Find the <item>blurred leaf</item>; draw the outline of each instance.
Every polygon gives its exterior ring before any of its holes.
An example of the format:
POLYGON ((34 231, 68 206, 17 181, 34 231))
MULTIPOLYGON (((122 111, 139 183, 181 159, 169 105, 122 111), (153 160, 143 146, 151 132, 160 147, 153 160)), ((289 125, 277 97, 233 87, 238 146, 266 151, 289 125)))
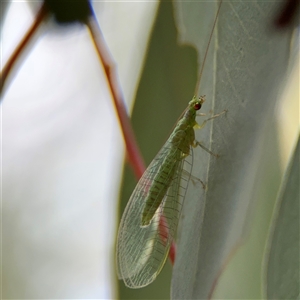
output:
POLYGON ((299 247, 300 243, 299 226, 300 212, 299 201, 300 197, 299 186, 300 140, 298 140, 297 146, 291 159, 289 167, 286 172, 284 180, 277 203, 273 224, 270 236, 269 247, 266 254, 268 261, 266 267, 267 276, 266 280, 266 290, 268 299, 299 299, 300 293, 299 267, 300 265, 299 255, 300 251, 299 247))

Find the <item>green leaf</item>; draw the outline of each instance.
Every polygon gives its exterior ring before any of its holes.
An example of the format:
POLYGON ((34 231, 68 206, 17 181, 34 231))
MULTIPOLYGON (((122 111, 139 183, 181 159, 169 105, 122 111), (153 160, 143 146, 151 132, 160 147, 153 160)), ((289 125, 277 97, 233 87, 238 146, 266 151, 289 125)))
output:
POLYGON ((299 299, 300 293, 300 286, 299 273, 300 261, 299 257, 300 249, 299 214, 300 210, 299 203, 300 196, 299 187, 299 182, 300 142, 300 138, 296 148, 284 177, 284 181, 279 195, 273 220, 273 225, 270 232, 269 247, 266 252, 266 257, 267 263, 265 267, 266 276, 266 290, 268 299, 299 299))
MULTIPOLYGON (((204 70, 200 93, 208 95, 205 110, 212 110, 216 113, 228 108, 227 116, 215 120, 197 136, 221 156, 218 160, 195 148, 194 152, 198 159, 194 165, 194 175, 207 182, 207 192, 190 185, 190 192, 186 200, 178 250, 178 254, 173 274, 172 285, 172 299, 206 299, 212 295, 215 284, 222 268, 226 267, 226 262, 251 229, 249 214, 254 207, 261 191, 264 187, 264 161, 274 156, 273 164, 269 164, 269 172, 278 164, 277 149, 269 149, 267 141, 274 125, 275 108, 278 97, 288 66, 291 31, 277 33, 270 30, 272 19, 275 15, 277 4, 262 2, 223 2, 204 70)), ((217 3, 176 2, 175 5, 179 22, 179 30, 182 34, 181 40, 195 44, 199 52, 200 61, 203 56, 217 8, 217 3), (199 33, 199 28, 207 31, 206 35, 199 33)), ((276 194, 276 188, 272 188, 273 198, 276 194)))

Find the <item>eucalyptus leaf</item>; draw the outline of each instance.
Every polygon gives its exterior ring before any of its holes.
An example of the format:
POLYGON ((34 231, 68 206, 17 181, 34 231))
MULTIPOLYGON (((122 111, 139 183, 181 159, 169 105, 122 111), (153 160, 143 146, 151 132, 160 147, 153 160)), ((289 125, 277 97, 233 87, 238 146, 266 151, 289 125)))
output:
MULTIPOLYGON (((270 125, 273 121, 275 108, 285 77, 290 57, 290 49, 291 31, 281 32, 272 31, 271 24, 277 9, 277 3, 255 2, 223 2, 205 65, 201 85, 200 94, 206 94, 207 98, 206 109, 217 113, 227 108, 227 115, 215 120, 201 132, 201 141, 211 147, 212 151, 219 154, 220 158, 216 159, 200 151, 194 151, 196 156, 193 173, 207 183, 207 192, 191 185, 185 204, 177 257, 172 280, 172 299, 205 299, 212 296, 215 284, 225 263, 252 227, 249 216, 262 185, 262 160, 269 152, 266 142, 270 125)), ((180 36, 180 41, 195 45, 199 54, 199 62, 203 58, 208 39, 217 8, 217 3, 175 2, 175 8, 180 36)))
POLYGON ((266 276, 266 285, 267 299, 299 299, 300 295, 300 285, 299 272, 300 262, 299 257, 300 249, 299 222, 300 216, 299 214, 300 210, 299 203, 300 197, 299 186, 300 140, 298 140, 297 146, 293 155, 292 155, 289 167, 286 172, 283 184, 277 201, 277 205, 274 217, 272 229, 270 233, 269 246, 266 253, 267 263, 265 267, 266 276))

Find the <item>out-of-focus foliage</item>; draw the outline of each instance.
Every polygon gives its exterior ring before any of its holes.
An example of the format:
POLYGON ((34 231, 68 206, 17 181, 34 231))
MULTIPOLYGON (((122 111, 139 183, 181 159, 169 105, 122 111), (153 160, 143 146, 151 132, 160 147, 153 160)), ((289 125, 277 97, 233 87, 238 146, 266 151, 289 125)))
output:
POLYGON ((300 293, 300 282, 299 278, 300 270, 300 260, 299 256, 300 250, 300 234, 299 230, 300 210, 300 189, 299 182, 300 170, 299 166, 300 162, 300 140, 298 140, 297 146, 291 160, 288 168, 285 174, 283 184, 281 188, 273 220, 273 224, 270 236, 269 247, 267 250, 266 278, 266 290, 268 299, 299 299, 300 293))

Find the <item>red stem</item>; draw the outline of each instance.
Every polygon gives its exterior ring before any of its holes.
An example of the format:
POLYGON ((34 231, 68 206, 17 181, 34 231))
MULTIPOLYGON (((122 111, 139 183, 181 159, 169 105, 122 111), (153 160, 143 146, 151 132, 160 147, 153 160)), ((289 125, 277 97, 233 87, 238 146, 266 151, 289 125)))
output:
POLYGON ((11 56, 3 68, 0 74, 0 95, 2 95, 3 88, 8 77, 15 64, 26 47, 29 43, 35 33, 48 13, 47 8, 46 10, 45 5, 42 5, 33 23, 23 38, 20 42, 11 56))
MULTIPOLYGON (((169 230, 168 225, 166 219, 164 215, 162 215, 159 222, 159 231, 161 240, 165 243, 167 242, 169 234, 169 230)), ((174 265, 176 254, 176 244, 172 241, 169 252, 169 258, 172 265, 174 265)))
POLYGON ((131 125, 130 120, 128 116, 123 95, 120 86, 117 72, 115 63, 106 44, 101 30, 93 14, 89 19, 87 25, 91 34, 94 44, 100 59, 102 61, 107 78, 110 89, 112 94, 114 103, 119 120, 121 128, 122 129, 127 151, 128 158, 130 163, 134 170, 136 177, 139 178, 141 177, 145 170, 145 165, 138 147, 131 125))
MULTIPOLYGON (((127 151, 128 158, 137 178, 140 178, 146 170, 145 165, 138 147, 128 114, 124 103, 125 103, 121 87, 120 86, 116 66, 108 47, 105 42, 102 32, 93 12, 87 23, 90 32, 96 49, 100 59, 102 61, 107 78, 108 83, 112 94, 114 103, 119 120, 121 128, 122 129, 127 151)), ((161 233, 164 232, 164 236, 168 235, 168 229, 165 217, 161 216, 161 222, 159 225, 161 233)), ((176 252, 176 247, 173 241, 170 248, 169 257, 172 264, 174 264, 176 252)))

